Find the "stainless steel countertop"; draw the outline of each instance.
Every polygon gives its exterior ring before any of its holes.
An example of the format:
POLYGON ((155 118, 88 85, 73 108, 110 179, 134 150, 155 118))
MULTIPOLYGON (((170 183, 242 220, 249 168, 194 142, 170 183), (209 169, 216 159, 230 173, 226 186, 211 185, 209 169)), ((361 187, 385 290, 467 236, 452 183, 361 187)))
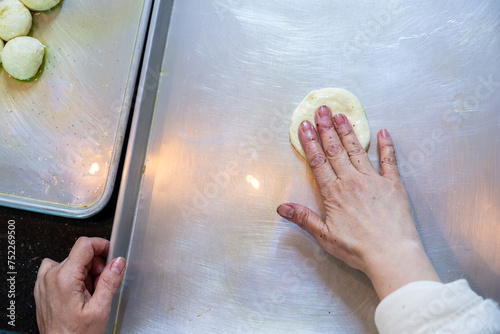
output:
MULTIPOLYGON (((289 144, 288 127, 293 109, 310 90, 325 87, 344 87, 358 96, 365 108, 372 132, 370 159, 377 164, 375 131, 387 127, 394 138, 402 175, 415 209, 419 230, 430 257, 444 283, 465 277, 479 294, 500 301, 500 132, 499 3, 495 1, 287 1, 194 0, 174 2, 166 48, 160 65, 154 60, 154 43, 150 44, 149 78, 142 78, 142 101, 150 104, 138 112, 152 115, 152 123, 135 119, 131 143, 148 143, 147 147, 129 152, 112 242, 111 256, 126 255, 128 267, 118 307, 111 321, 121 333, 377 333, 373 319, 378 299, 367 277, 322 251, 310 236, 277 216, 275 207, 285 201, 302 202, 322 214, 321 199, 310 170, 289 144), (151 94, 157 98, 153 106, 151 94)), ((169 14, 157 9, 158 18, 169 14)))
POLYGON ((107 202, 112 192, 135 84, 149 19, 152 0, 85 0, 81 1, 64 1, 49 12, 33 14, 33 35, 46 45, 46 56, 42 75, 33 82, 23 82, 12 79, 0 65, 0 122, 2 126, 0 133, 0 204, 19 208, 72 217, 86 217, 99 211, 107 202))

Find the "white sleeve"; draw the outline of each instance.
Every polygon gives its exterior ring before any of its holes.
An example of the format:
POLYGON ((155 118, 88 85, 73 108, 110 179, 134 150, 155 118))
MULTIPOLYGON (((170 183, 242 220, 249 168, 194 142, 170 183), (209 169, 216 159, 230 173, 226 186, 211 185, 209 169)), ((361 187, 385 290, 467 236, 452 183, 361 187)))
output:
POLYGON ((395 291, 381 301, 375 312, 375 321, 380 334, 398 334, 402 333, 415 334, 433 333, 448 334, 495 334, 500 333, 500 311, 497 304, 491 300, 485 300, 472 291, 466 280, 462 279, 446 284, 428 281, 413 282, 395 291))

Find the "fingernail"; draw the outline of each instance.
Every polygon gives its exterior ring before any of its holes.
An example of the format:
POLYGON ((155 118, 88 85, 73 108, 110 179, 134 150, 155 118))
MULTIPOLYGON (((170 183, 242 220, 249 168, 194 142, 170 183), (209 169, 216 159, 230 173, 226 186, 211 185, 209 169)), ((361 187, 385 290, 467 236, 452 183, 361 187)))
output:
POLYGON ((281 204, 277 209, 277 213, 284 218, 288 219, 292 219, 294 214, 294 208, 286 204, 281 204))
POLYGON ((311 124, 307 121, 303 121, 305 122, 302 122, 301 126, 302 126, 303 131, 307 132, 312 130, 311 124))
POLYGON ((123 257, 119 257, 119 258, 113 260, 113 262, 110 268, 110 269, 113 273, 117 275, 121 275, 123 272, 125 268, 125 261, 123 257))
POLYGON ((381 137, 385 138, 389 138, 390 135, 389 134, 387 130, 385 129, 381 129, 383 130, 380 130, 381 137))
POLYGON ((330 109, 326 106, 324 105, 319 108, 319 116, 322 117, 329 117, 330 115, 330 109))
POLYGON ((342 114, 336 114, 334 117, 334 122, 337 127, 341 126, 341 125, 345 124, 346 120, 345 116, 342 114))

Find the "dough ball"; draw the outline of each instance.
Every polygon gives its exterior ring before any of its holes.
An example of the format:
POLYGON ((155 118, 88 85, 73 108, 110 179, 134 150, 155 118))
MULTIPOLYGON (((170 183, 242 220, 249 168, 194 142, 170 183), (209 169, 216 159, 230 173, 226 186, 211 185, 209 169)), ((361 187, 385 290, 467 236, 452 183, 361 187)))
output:
POLYGON ((60 0, 21 0, 24 4, 25 6, 34 11, 45 11, 59 4, 60 0))
POLYGON ((0 38, 7 42, 8 41, 13 38, 27 35, 31 29, 32 21, 32 16, 29 10, 18 0, 5 0, 0 3, 0 38))
POLYGON ((300 155, 306 159, 305 153, 300 143, 298 136, 298 129, 302 122, 307 120, 315 127, 315 113, 317 109, 323 105, 328 106, 331 110, 333 115, 340 113, 345 115, 353 126, 356 135, 362 147, 367 150, 370 143, 370 132, 365 112, 363 107, 356 96, 344 89, 332 88, 324 88, 311 92, 302 100, 293 113, 292 120, 289 131, 291 144, 300 155))
POLYGON ((3 39, 2 41, 0 38, 0 64, 2 63, 1 59, 1 55, 4 45, 3 39))
POLYGON ((17 37, 6 43, 1 55, 4 69, 13 77, 19 80, 27 80, 35 76, 39 69, 41 64, 42 64, 45 50, 43 44, 35 38, 29 37, 17 37))

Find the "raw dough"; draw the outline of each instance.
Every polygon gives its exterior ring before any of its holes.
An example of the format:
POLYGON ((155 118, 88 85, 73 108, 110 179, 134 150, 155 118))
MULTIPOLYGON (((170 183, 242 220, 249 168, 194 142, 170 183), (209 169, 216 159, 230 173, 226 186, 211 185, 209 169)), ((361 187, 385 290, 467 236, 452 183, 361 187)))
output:
POLYGON ((1 55, 4 45, 3 39, 2 41, 0 38, 0 64, 2 63, 1 59, 1 55))
POLYGON ((25 7, 21 1, 17 0, 5 0, 0 3, 0 38, 7 42, 8 41, 13 38, 27 35, 31 29, 32 21, 32 17, 30 11, 25 7))
POLYGON ((35 38, 29 37, 17 37, 6 43, 1 55, 4 69, 13 77, 19 80, 27 80, 35 76, 43 61, 44 53, 45 52, 43 44, 35 38))
POLYGON ((356 135, 362 147, 367 150, 370 143, 370 132, 365 112, 363 107, 356 96, 346 90, 337 88, 324 88, 311 92, 302 100, 293 113, 292 120, 289 131, 291 144, 302 157, 306 158, 298 137, 298 129, 302 122, 307 120, 315 127, 315 113, 317 109, 323 105, 328 106, 331 110, 333 115, 340 113, 345 115, 353 126, 356 135))
POLYGON ((59 4, 60 0, 21 0, 24 4, 25 6, 34 11, 45 11, 59 4))

